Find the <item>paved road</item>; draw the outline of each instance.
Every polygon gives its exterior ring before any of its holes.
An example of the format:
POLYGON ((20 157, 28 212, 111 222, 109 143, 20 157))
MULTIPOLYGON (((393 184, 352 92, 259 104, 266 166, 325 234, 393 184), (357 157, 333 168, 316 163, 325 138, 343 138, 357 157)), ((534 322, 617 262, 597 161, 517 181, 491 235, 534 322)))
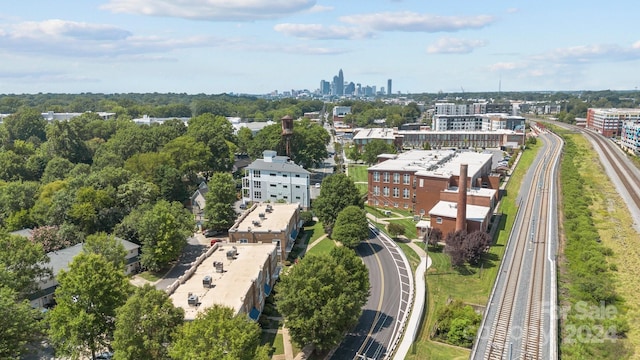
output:
POLYGON ((350 359, 383 359, 390 354, 391 348, 397 337, 401 322, 406 320, 405 315, 410 299, 410 293, 409 288, 412 284, 409 279, 410 275, 399 248, 391 245, 391 240, 372 233, 369 239, 358 246, 356 250, 369 270, 371 293, 358 323, 353 332, 348 334, 331 359, 337 360, 350 359))
POLYGON ((209 248, 208 244, 203 243, 196 237, 192 236, 187 239, 187 244, 184 249, 183 253, 178 260, 175 266, 159 281, 155 285, 158 290, 165 290, 168 286, 174 282, 189 269, 197 258, 199 256, 209 248))

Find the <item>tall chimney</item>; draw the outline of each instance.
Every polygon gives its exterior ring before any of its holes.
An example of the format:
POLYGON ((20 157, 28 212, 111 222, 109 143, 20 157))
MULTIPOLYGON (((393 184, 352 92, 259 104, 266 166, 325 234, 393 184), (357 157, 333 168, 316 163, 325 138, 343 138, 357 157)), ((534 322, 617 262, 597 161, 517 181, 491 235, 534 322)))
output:
POLYGON ((458 197, 457 208, 456 227, 456 231, 462 230, 466 230, 466 218, 467 196, 467 182, 468 164, 460 164, 460 171, 458 183, 458 197))

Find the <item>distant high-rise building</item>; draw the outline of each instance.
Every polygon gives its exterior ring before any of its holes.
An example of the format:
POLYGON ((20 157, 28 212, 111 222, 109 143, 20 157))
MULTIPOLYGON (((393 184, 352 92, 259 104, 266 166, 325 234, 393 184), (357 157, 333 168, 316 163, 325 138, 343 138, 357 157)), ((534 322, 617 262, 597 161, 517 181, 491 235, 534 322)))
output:
POLYGON ((344 70, 340 69, 337 78, 337 95, 340 96, 344 95, 344 78, 343 71, 344 70))
POLYGON ((392 95, 392 79, 388 79, 387 82, 387 95, 392 95))
POLYGON ((330 94, 331 89, 331 85, 328 81, 322 80, 321 79, 320 86, 320 92, 322 95, 326 95, 330 94))

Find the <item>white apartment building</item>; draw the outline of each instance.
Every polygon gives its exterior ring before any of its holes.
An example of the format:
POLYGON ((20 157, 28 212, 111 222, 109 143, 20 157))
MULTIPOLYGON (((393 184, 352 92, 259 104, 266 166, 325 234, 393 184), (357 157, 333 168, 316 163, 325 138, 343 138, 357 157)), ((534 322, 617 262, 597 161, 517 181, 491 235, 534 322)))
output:
POLYGON ((433 131, 474 131, 517 130, 523 130, 526 118, 519 116, 513 116, 502 113, 493 113, 489 114, 457 115, 434 115, 433 120, 433 131))
POLYGON ((298 203, 303 208, 308 209, 310 206, 310 173, 302 167, 290 161, 289 157, 283 156, 277 156, 277 151, 267 150, 263 152, 263 159, 257 159, 246 168, 243 180, 242 190, 243 202, 274 202, 283 201, 287 203, 298 203))
POLYGON ((620 144, 623 149, 630 151, 637 155, 640 155, 640 122, 629 121, 625 121, 622 126, 621 138, 620 144))

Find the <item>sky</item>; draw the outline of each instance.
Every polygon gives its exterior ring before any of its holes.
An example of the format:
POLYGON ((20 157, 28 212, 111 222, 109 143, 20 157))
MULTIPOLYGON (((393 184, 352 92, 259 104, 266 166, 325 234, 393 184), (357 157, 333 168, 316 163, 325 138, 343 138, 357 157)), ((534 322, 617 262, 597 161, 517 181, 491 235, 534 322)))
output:
POLYGON ((506 91, 635 90, 640 83, 640 33, 637 29, 640 2, 629 0, 567 2, 546 0, 531 1, 455 0, 446 1, 398 0, 57 0, 4 0, 0 10, 0 94, 45 93, 139 93, 144 92, 204 94, 235 93, 259 94, 306 89, 313 91, 319 88, 321 79, 329 81, 342 69, 345 81, 386 88, 388 78, 393 80, 393 93, 410 93, 506 91))

